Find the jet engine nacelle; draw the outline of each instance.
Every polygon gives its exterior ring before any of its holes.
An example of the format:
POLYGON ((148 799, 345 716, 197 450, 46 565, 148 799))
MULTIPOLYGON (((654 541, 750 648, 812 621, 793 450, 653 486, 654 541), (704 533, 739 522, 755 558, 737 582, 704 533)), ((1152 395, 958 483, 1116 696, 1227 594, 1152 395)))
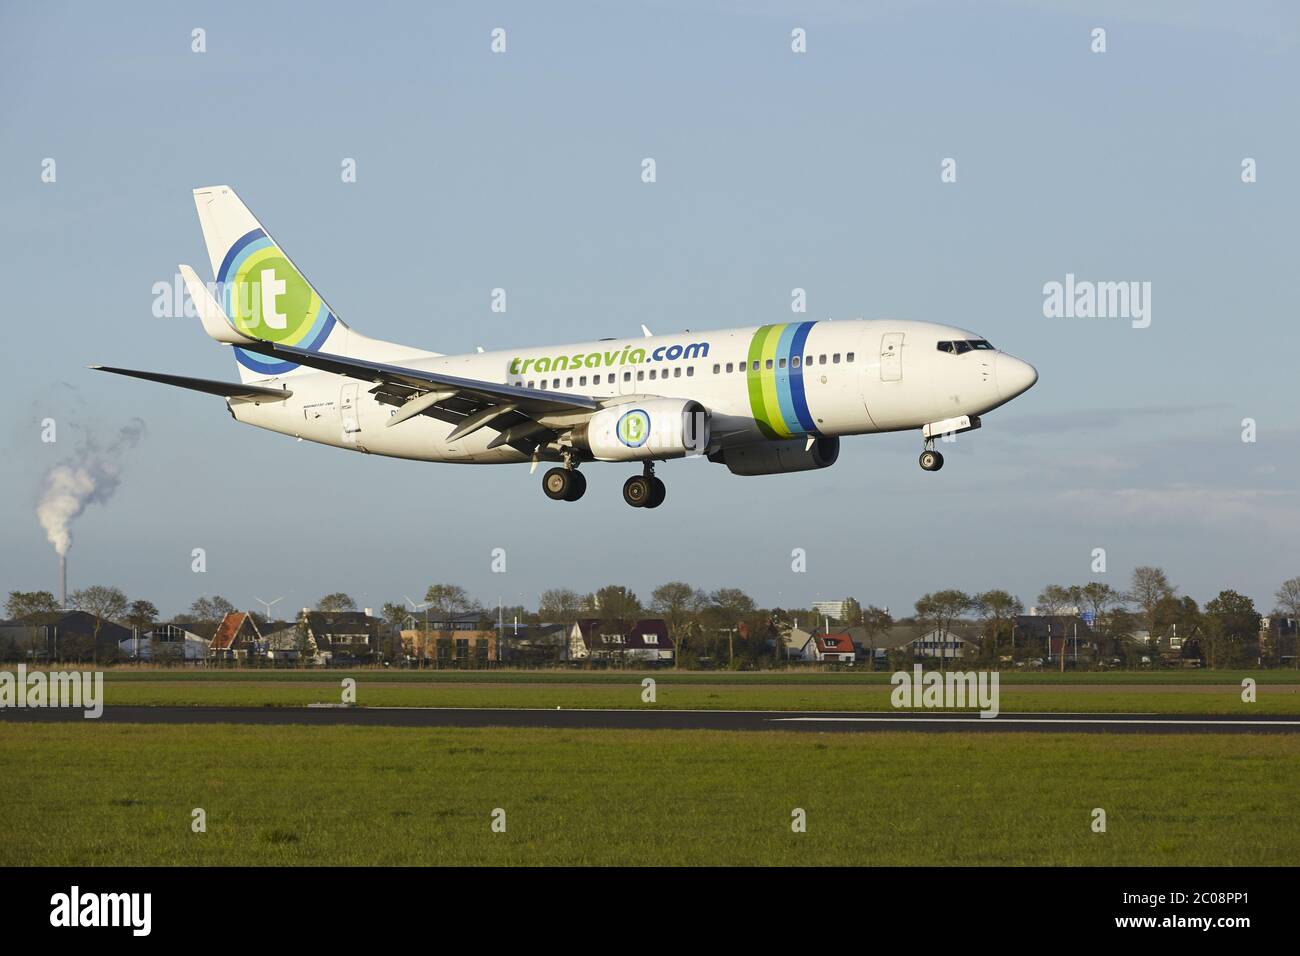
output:
POLYGON ((708 410, 697 401, 686 399, 658 398, 612 406, 595 413, 587 422, 574 429, 571 439, 576 446, 589 452, 595 459, 605 461, 637 461, 677 458, 706 452, 710 438, 710 418, 708 410))
POLYGON ((821 469, 834 464, 838 457, 840 446, 839 437, 816 437, 810 449, 805 438, 767 441, 729 447, 710 456, 712 462, 725 464, 733 474, 745 476, 765 475, 821 469))

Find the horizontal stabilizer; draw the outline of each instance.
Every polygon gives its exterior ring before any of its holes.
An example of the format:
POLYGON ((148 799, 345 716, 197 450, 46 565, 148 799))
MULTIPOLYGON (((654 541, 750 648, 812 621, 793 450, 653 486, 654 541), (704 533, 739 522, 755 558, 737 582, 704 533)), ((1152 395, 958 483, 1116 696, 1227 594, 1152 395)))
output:
POLYGON ((92 369, 138 378, 235 399, 251 401, 265 400, 282 401, 292 395, 292 390, 210 380, 152 372, 125 369, 101 366, 91 366, 92 369))
POLYGON ((243 344, 253 340, 249 337, 237 331, 228 317, 190 266, 182 264, 179 269, 206 333, 215 340, 227 344, 243 344))

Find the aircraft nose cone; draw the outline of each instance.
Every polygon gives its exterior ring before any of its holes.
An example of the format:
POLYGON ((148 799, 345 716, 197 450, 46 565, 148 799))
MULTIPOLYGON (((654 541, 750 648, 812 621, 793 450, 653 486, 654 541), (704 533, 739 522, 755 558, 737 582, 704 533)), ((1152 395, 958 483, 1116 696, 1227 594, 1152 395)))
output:
POLYGON ((995 373, 999 396, 1004 400, 1009 400, 1025 392, 1037 382, 1038 375, 1034 367, 1028 363, 1007 354, 999 353, 995 363, 995 373))

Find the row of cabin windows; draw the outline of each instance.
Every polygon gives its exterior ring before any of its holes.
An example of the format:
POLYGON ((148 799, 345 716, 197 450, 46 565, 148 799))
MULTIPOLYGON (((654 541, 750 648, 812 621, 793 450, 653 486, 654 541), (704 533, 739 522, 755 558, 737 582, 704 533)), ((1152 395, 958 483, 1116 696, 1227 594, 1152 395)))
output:
MULTIPOLYGON (((750 363, 745 362, 733 363, 729 362, 725 364, 725 373, 756 371, 760 370, 761 364, 759 360, 754 360, 750 363)), ((828 361, 828 354, 822 354, 818 356, 808 355, 802 364, 809 366, 816 364, 826 365, 828 361)), ((770 358, 761 365, 767 369, 788 367, 785 357, 775 361, 770 358)), ((789 361, 789 367, 797 369, 801 365, 801 356, 792 356, 789 361)), ((829 357, 831 364, 840 364, 842 357, 840 353, 831 353, 829 357)), ((855 359, 855 352, 849 352, 843 355, 843 360, 848 363, 853 363, 855 359)), ((713 367, 713 374, 719 374, 723 372, 723 366, 716 363, 713 367)))
MULTIPOLYGON (((758 371, 763 367, 770 369, 787 367, 787 358, 777 360, 725 363, 725 373, 758 371)), ((855 362, 855 352, 849 352, 842 355, 838 353, 822 354, 818 356, 808 355, 801 363, 808 366, 829 364, 851 363, 855 362)), ((562 379, 558 377, 548 380, 528 380, 526 388, 550 389, 571 388, 575 386, 575 377, 569 376, 562 379)), ((608 384, 613 385, 616 381, 616 372, 604 375, 598 374, 590 376, 592 385, 608 384)), ((664 368, 661 375, 657 369, 649 369, 648 380, 666 379, 670 377, 670 369, 664 368)), ((587 387, 589 375, 576 376, 577 387, 587 387)), ((789 368, 799 368, 802 356, 792 356, 789 361, 789 368)), ((672 378, 680 378, 683 374, 683 366, 671 368, 672 378)), ((636 381, 647 380, 647 370, 637 370, 636 381)), ((695 366, 685 366, 685 377, 694 377, 695 366)), ((713 374, 722 374, 724 367, 721 363, 714 363, 713 374)), ((623 371, 623 381, 631 381, 632 371, 623 371)), ((524 380, 516 380, 515 387, 525 386, 524 380)))

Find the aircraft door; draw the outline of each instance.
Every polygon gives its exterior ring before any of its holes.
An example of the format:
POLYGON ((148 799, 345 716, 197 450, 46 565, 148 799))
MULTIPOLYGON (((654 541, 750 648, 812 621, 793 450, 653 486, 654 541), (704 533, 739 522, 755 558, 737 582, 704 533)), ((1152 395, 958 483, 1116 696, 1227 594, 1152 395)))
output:
POLYGON ((361 429, 358 414, 358 400, 359 384, 354 382, 344 383, 341 389, 339 404, 340 417, 344 441, 353 444, 358 442, 361 429))
POLYGON ((902 381, 902 356, 904 333, 886 333, 881 337, 880 354, 880 378, 882 382, 902 381))

